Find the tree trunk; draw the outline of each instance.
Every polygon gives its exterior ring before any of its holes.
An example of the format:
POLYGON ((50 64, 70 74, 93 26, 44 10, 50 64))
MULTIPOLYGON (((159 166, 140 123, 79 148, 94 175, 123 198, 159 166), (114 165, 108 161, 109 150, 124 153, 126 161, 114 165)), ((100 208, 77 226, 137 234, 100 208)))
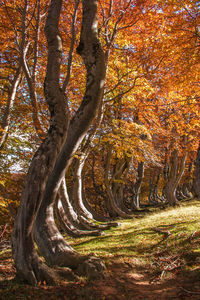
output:
POLYGON ((100 232, 96 230, 86 231, 87 227, 81 223, 79 215, 74 211, 73 206, 72 206, 68 196, 65 181, 63 178, 59 191, 59 197, 56 197, 60 200, 58 201, 57 199, 55 207, 59 221, 59 222, 63 229, 66 227, 66 232, 70 235, 78 237, 78 236, 91 235, 100 235, 100 232), (61 219, 61 215, 63 219, 62 221, 61 219))
POLYGON ((60 199, 62 203, 62 206, 67 218, 72 225, 76 228, 82 230, 86 229, 85 228, 80 222, 78 216, 73 207, 69 198, 65 181, 65 179, 63 179, 60 186, 58 194, 60 195, 60 199))
POLYGON ((140 207, 140 202, 139 197, 142 181, 142 180, 144 176, 144 162, 139 162, 138 165, 138 169, 136 181, 134 184, 134 191, 133 191, 134 193, 132 201, 132 208, 133 210, 137 209, 137 211, 140 207))
POLYGON ((6 139, 8 133, 10 122, 10 117, 14 102, 14 101, 19 83, 20 83, 21 75, 21 67, 18 67, 14 76, 14 78, 8 92, 7 102, 5 112, 3 116, 3 119, 0 125, 1 126, 0 131, 0 148, 1 150, 6 139))
POLYGON ((175 149, 172 153, 170 161, 170 165, 169 176, 168 181, 165 187, 165 193, 167 200, 169 203, 169 204, 173 206, 176 205, 177 201, 176 199, 176 195, 174 187, 174 183, 176 179, 178 164, 178 150, 175 149))
POLYGON ((182 186, 182 192, 185 198, 192 198, 192 193, 190 193, 190 183, 186 182, 184 182, 182 186))
POLYGON ((113 196, 115 200, 118 207, 124 212, 128 214, 131 214, 131 210, 128 209, 124 202, 124 189, 126 182, 126 180, 128 173, 131 159, 129 158, 125 158, 121 159, 117 159, 117 162, 115 166, 112 178, 112 184, 111 184, 113 196))
MULTIPOLYGON (((61 40, 58 29, 58 23, 62 2, 58 0, 56 3, 52 0, 46 23, 45 30, 49 45, 48 56, 47 70, 44 88, 46 101, 48 102, 51 117, 50 122, 50 127, 48 131, 47 136, 37 151, 32 160, 24 186, 20 205, 12 234, 12 246, 14 261, 18 275, 33 285, 40 281, 45 281, 49 283, 55 282, 52 273, 48 267, 42 263, 37 254, 34 246, 33 233, 34 224, 43 198, 48 177, 52 171, 61 148, 65 139, 68 126, 68 119, 66 113, 65 100, 63 95, 59 88, 59 78, 60 66, 62 47, 61 40)), ((26 0, 24 9, 28 8, 26 0)))
POLYGON ((153 191, 153 197, 154 201, 157 201, 159 199, 158 192, 158 185, 160 178, 161 172, 159 168, 157 171, 157 175, 154 186, 153 191))
POLYGON ((84 230, 80 230, 73 226, 71 222, 68 220, 67 215, 64 209, 63 208, 62 201, 58 198, 55 205, 55 211, 57 219, 61 227, 65 233, 70 234, 68 235, 75 238, 79 237, 88 236, 97 236, 101 235, 101 232, 98 230, 88 231, 84 230))
POLYGON ((74 172, 73 191, 72 190, 73 205, 78 215, 84 216, 86 218, 93 219, 93 218, 92 214, 88 211, 84 205, 82 197, 82 171, 87 155, 81 154, 79 158, 75 158, 74 172))
POLYGON ((67 266, 76 270, 76 272, 90 273, 89 276, 98 276, 105 266, 98 259, 94 258, 83 257, 69 247, 67 243, 60 234, 55 224, 53 213, 53 208, 58 190, 61 182, 73 158, 73 156, 79 147, 82 141, 85 136, 90 125, 95 116, 101 102, 105 78, 105 68, 104 55, 97 34, 97 1, 93 0, 83 0, 83 16, 80 42, 77 51, 83 58, 87 71, 87 78, 85 95, 81 104, 75 115, 72 119, 70 123, 66 141, 59 155, 54 168, 48 179, 42 204, 41 204, 35 226, 35 233, 39 250, 45 258, 49 265, 67 266), (84 261, 82 265, 79 264, 84 261))
POLYGON ((169 179, 165 187, 165 193, 168 203, 173 206, 177 204, 176 195, 176 190, 179 183, 184 172, 186 159, 187 157, 187 151, 185 154, 182 158, 180 163, 180 167, 178 171, 178 150, 175 149, 172 153, 171 158, 169 175, 169 179))
POLYGON ((109 218, 108 218, 103 215, 101 215, 95 211, 96 210, 92 207, 87 198, 84 183, 83 185, 82 193, 83 197, 83 201, 84 205, 87 209, 89 211, 90 211, 93 216, 93 217, 96 221, 103 222, 109 221, 109 218))
POLYGON ((118 215, 120 217, 125 218, 129 218, 133 217, 131 215, 124 212, 118 207, 112 191, 111 183, 109 179, 110 162, 111 160, 112 151, 111 147, 109 147, 107 155, 106 164, 105 170, 104 179, 106 190, 107 195, 108 197, 108 201, 107 199, 109 206, 108 204, 109 211, 110 209, 109 213, 111 217, 114 216, 118 215))
MULTIPOLYGON (((92 174, 92 178, 93 184, 96 194, 100 195, 103 199, 105 205, 105 209, 106 209, 109 216, 108 218, 114 218, 118 215, 115 213, 114 213, 110 205, 110 203, 107 198, 107 196, 102 186, 103 185, 98 185, 95 179, 95 174, 94 170, 95 162, 94 158, 95 156, 93 153, 92 166, 91 170, 92 174)), ((97 217, 96 220, 98 220, 97 217)))
MULTIPOLYGON (((18 214, 16 219, 12 236, 12 246, 14 259, 17 271, 19 275, 30 283, 35 284, 40 281, 45 281, 52 284, 55 280, 52 270, 42 263, 37 254, 34 246, 33 233, 34 224, 38 235, 38 247, 41 254, 45 257, 47 262, 51 265, 66 265, 76 270, 77 274, 85 274, 89 276, 98 276, 105 267, 98 259, 82 256, 72 249, 65 241, 55 225, 53 211, 53 207, 58 190, 66 169, 69 165, 73 155, 79 146, 83 138, 87 131, 89 125, 94 117, 100 101, 105 78, 104 56, 97 35, 97 23, 96 19, 97 7, 97 2, 93 0, 83 0, 83 17, 81 35, 79 46, 77 50, 83 57, 87 70, 87 85, 85 95, 81 105, 75 116, 71 121, 68 130, 68 118, 66 114, 66 109, 65 96, 60 88, 59 83, 60 67, 62 48, 61 38, 59 33, 58 26, 62 2, 61 0, 52 0, 51 2, 45 27, 45 31, 48 43, 48 54, 47 71, 44 85, 45 97, 49 107, 51 117, 49 130, 45 139, 34 156, 23 188, 22 199, 18 214)), ((27 7, 27 1, 25 1, 25 10, 27 7)))

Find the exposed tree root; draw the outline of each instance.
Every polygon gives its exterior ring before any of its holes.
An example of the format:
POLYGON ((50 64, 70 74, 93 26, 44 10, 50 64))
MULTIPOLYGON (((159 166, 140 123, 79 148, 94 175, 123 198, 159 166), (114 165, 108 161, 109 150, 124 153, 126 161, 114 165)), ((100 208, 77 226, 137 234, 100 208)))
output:
POLYGON ((39 282, 44 283, 44 282, 49 285, 56 285, 57 280, 55 272, 41 261, 37 256, 37 254, 35 254, 31 256, 21 256, 19 260, 18 258, 18 263, 16 266, 17 273, 17 277, 32 285, 37 285, 39 282))
POLYGON ((78 265, 77 270, 76 268, 75 273, 82 276, 86 276, 88 280, 97 279, 103 277, 104 277, 104 272, 106 269, 105 265, 102 261, 101 259, 94 257, 89 255, 82 263, 78 265))

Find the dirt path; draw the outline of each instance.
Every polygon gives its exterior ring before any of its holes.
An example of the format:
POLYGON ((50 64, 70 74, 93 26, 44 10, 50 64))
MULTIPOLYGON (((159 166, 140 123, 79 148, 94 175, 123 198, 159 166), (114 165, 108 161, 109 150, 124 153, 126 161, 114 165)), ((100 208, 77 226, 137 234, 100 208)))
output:
POLYGON ((4 300, 17 299, 45 299, 84 300, 99 300, 103 299, 110 300, 137 299, 144 300, 153 299, 158 300, 173 299, 200 299, 200 279, 196 276, 191 274, 184 278, 180 276, 172 276, 168 279, 161 280, 157 277, 152 278, 147 271, 141 270, 139 269, 138 265, 127 263, 114 263, 108 267, 106 274, 104 279, 88 282, 64 283, 60 286, 54 287, 41 286, 37 287, 33 287, 17 283, 14 278, 15 274, 11 259, 7 259, 0 263, 0 299, 4 300))
POLYGON ((186 279, 179 277, 173 278, 173 276, 167 280, 159 280, 159 278, 153 278, 148 275, 148 273, 138 269, 138 265, 124 264, 118 264, 112 265, 109 271, 110 275, 105 278, 104 280, 93 283, 94 285, 94 291, 96 291, 91 299, 101 299, 105 296, 105 299, 144 299, 142 300, 151 299, 159 300, 172 299, 200 299, 200 283, 197 277, 185 278, 186 279))

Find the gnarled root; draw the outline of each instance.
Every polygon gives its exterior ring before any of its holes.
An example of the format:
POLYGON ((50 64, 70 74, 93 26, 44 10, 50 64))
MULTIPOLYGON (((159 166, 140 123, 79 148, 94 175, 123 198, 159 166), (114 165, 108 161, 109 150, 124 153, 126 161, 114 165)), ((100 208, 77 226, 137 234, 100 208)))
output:
POLYGON ((86 276, 88 280, 91 280, 100 278, 104 277, 104 273, 106 269, 106 267, 102 260, 96 257, 90 255, 84 258, 86 259, 81 263, 80 262, 79 266, 73 271, 80 276, 86 276))
POLYGON ((42 283, 46 282, 45 283, 49 285, 55 285, 57 280, 56 275, 53 270, 43 263, 39 258, 36 253, 35 254, 26 256, 21 256, 18 260, 16 265, 17 277, 32 285, 35 285, 41 282, 42 283))
POLYGON ((57 267, 51 268, 44 264, 36 254, 32 257, 25 257, 27 258, 21 260, 21 262, 20 267, 16 265, 17 272, 16 276, 26 282, 27 282, 32 285, 36 285, 39 283, 43 284, 44 283, 48 285, 57 285, 60 281, 65 279, 70 280, 79 280, 79 278, 71 269, 63 267, 57 267))

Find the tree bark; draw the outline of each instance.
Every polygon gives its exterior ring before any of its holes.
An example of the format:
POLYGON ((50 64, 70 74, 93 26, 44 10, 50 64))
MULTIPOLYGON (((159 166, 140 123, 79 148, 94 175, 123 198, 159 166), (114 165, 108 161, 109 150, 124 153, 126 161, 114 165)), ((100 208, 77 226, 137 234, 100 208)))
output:
POLYGON ((0 151, 3 147, 3 145, 6 139, 6 137, 8 133, 10 123, 10 119, 11 113, 13 107, 14 101, 19 83, 20 83, 21 75, 21 67, 18 67, 14 76, 14 78, 9 89, 7 98, 7 102, 5 112, 3 116, 3 119, 0 125, 1 126, 0 131, 0 151))
POLYGON ((51 118, 49 130, 45 139, 35 154, 32 160, 24 186, 20 205, 12 234, 12 248, 15 265, 18 275, 33 285, 40 281, 45 281, 48 283, 54 283, 54 276, 49 268, 41 262, 35 249, 33 235, 34 224, 45 192, 45 188, 48 178, 54 167, 57 158, 65 140, 68 127, 68 118, 66 114, 66 106, 64 96, 59 87, 60 64, 61 60, 62 46, 61 39, 58 28, 59 18, 62 4, 61 0, 56 1, 51 1, 51 3, 45 27, 45 31, 48 43, 48 59, 46 77, 44 85, 44 91, 46 100, 48 104, 51 118))
POLYGON ((181 159, 179 171, 178 168, 178 151, 176 148, 172 153, 171 157, 169 175, 169 179, 165 187, 165 193, 167 200, 169 203, 169 204, 173 206, 177 204, 176 194, 176 190, 179 183, 183 174, 185 168, 185 164, 187 156, 187 151, 185 154, 181 159))
POLYGON ((39 118, 39 114, 37 106, 37 95, 35 87, 36 87, 36 69, 38 54, 38 43, 39 35, 40 15, 39 17, 40 11, 40 2, 37 3, 37 7, 36 28, 34 46, 33 70, 33 72, 31 75, 26 56, 29 47, 29 43, 26 40, 27 33, 26 22, 27 16, 28 2, 29 1, 25 0, 25 3, 24 8, 22 14, 22 34, 20 48, 20 61, 22 68, 24 72, 28 87, 29 93, 30 98, 32 106, 32 117, 34 126, 37 134, 40 139, 44 139, 45 135, 45 133, 43 129, 39 118))
POLYGON ((101 235, 101 232, 97 230, 89 231, 84 230, 80 230, 73 226, 72 224, 67 217, 66 211, 64 209, 62 203, 62 201, 58 198, 55 205, 55 211, 57 219, 60 225, 64 232, 68 234, 70 236, 75 238, 79 237, 88 236, 97 236, 101 235))
POLYGON ((60 195, 61 203, 62 201, 62 206, 65 212, 67 218, 72 225, 78 229, 83 230, 86 228, 80 223, 78 216, 73 207, 68 195, 67 189, 65 181, 65 179, 63 179, 60 186, 58 194, 60 195))
POLYGON ((188 182, 184 182, 182 186, 182 192, 185 198, 192 198, 192 193, 189 191, 191 190, 190 183, 188 182))
POLYGON ((63 178, 58 194, 56 203, 54 207, 55 209, 56 215, 58 218, 60 224, 63 229, 63 231, 65 227, 67 233, 72 236, 75 237, 90 235, 101 235, 100 231, 95 230, 97 229, 92 228, 89 232, 88 227, 87 227, 82 224, 80 220, 79 215, 75 212, 71 203, 68 196, 65 181, 63 178))
POLYGON ((82 57, 86 66, 87 74, 86 91, 82 102, 78 110, 70 123, 65 143, 57 159, 54 169, 50 175, 46 187, 45 192, 35 225, 35 233, 39 250, 45 258, 48 264, 52 265, 67 266, 79 272, 90 273, 90 276, 97 276, 103 270, 104 266, 98 259, 94 258, 83 257, 68 246, 68 244, 60 234, 55 224, 53 213, 53 208, 58 190, 61 182, 72 160, 74 155, 81 143, 88 130, 89 126, 94 118, 101 102, 105 78, 105 67, 104 54, 99 41, 97 33, 97 1, 93 0, 83 0, 83 15, 80 42, 77 51, 82 57), (86 262, 80 266, 82 261, 86 262))
POLYGON ((117 162, 115 166, 112 178, 112 184, 111 184, 113 195, 114 198, 118 207, 124 212, 128 214, 130 214, 132 213, 130 209, 125 205, 124 195, 124 191, 126 187, 127 177, 129 170, 131 159, 132 158, 127 157, 122 159, 117 159, 117 162))
POLYGON ((132 203, 132 208, 133 210, 141 208, 140 207, 140 202, 139 197, 142 181, 142 180, 144 176, 144 162, 139 162, 138 164, 138 168, 136 182, 134 183, 134 187, 132 203))
POLYGON ((78 215, 80 215, 86 218, 93 219, 93 215, 87 210, 83 203, 82 194, 82 171, 85 161, 87 157, 87 154, 82 154, 78 157, 80 158, 75 158, 74 173, 73 189, 72 194, 73 201, 73 205, 78 215))
POLYGON ((132 218, 131 214, 129 214, 121 210, 118 206, 114 197, 112 189, 112 183, 109 179, 110 161, 111 161, 112 149, 113 148, 109 147, 108 150, 106 162, 104 177, 104 179, 106 191, 108 198, 108 203, 107 208, 109 209, 109 213, 111 217, 116 216, 116 215, 122 218, 132 218))

